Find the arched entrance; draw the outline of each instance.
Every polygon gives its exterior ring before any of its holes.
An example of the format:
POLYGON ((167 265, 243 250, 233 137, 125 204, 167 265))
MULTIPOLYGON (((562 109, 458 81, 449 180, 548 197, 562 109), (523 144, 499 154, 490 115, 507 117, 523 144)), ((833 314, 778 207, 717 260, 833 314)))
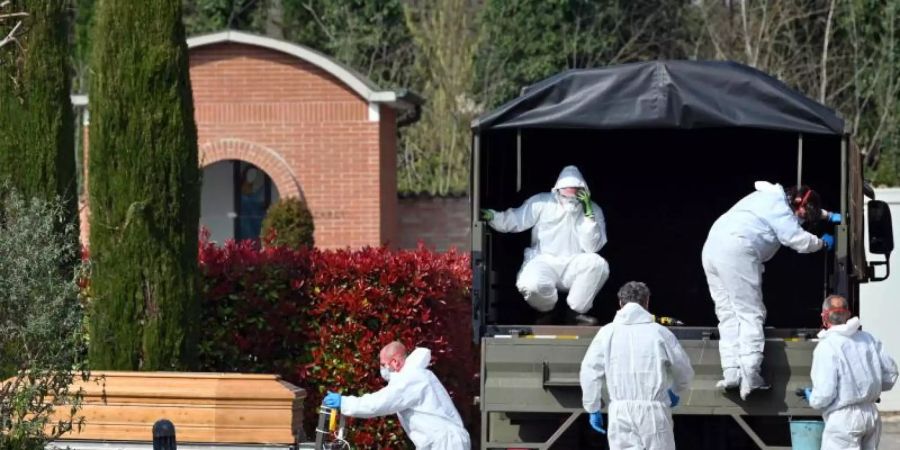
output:
POLYGON ((254 164, 238 160, 226 160, 217 162, 203 168, 203 182, 201 198, 201 225, 210 231, 210 240, 221 243, 228 239, 259 239, 262 222, 269 207, 281 197, 277 186, 269 175, 254 164))
POLYGON ((258 239, 262 222, 269 207, 281 197, 302 197, 299 185, 293 173, 279 154, 272 149, 239 139, 222 139, 200 146, 200 163, 203 170, 203 182, 201 200, 201 225, 209 230, 211 241, 222 243, 228 239, 258 239))

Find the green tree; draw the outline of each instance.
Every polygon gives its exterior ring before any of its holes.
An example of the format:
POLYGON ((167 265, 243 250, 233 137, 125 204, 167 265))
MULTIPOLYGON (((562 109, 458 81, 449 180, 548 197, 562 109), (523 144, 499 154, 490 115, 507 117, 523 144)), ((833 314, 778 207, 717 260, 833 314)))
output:
POLYGON ((91 142, 88 174, 91 217, 92 284, 94 301, 90 322, 91 343, 90 356, 93 367, 120 370, 169 370, 189 367, 193 360, 198 302, 198 270, 197 265, 200 173, 187 52, 180 0, 157 0, 149 3, 129 0, 104 0, 97 5, 93 35, 91 93, 91 142))
POLYGON ((74 221, 77 209, 75 181, 74 122, 70 99, 71 71, 69 40, 70 27, 66 0, 19 0, 12 3, 15 9, 29 12, 22 22, 26 32, 19 36, 15 46, 21 48, 14 60, 0 66, 0 142, 0 174, 6 175, 26 198, 38 197, 47 201, 59 197, 64 201, 70 220, 74 221))
POLYGON ((750 65, 775 76, 790 86, 841 112, 846 121, 846 130, 852 134, 866 158, 868 173, 879 185, 900 185, 900 57, 900 0, 780 0, 771 2, 742 2, 731 7, 720 2, 699 2, 690 8, 690 19, 683 27, 691 31, 693 37, 684 42, 692 57, 700 59, 730 59, 750 65))
POLYGON ((405 131, 401 144, 399 186, 400 191, 425 191, 436 194, 465 192, 469 177, 470 141, 469 123, 482 109, 474 98, 475 62, 479 41, 477 22, 478 4, 471 0, 435 0, 419 5, 408 5, 406 9, 406 24, 412 35, 416 57, 413 75, 421 83, 421 92, 428 99, 421 120, 405 131))
POLYGON ((297 198, 287 198, 280 200, 269 208, 263 221, 260 238, 268 244, 297 248, 303 246, 314 247, 314 229, 313 216, 305 204, 297 198), (271 242, 265 241, 271 237, 271 242))
POLYGON ((78 413, 83 393, 70 387, 79 376, 86 377, 84 356, 83 309, 77 298, 78 288, 70 261, 78 259, 79 251, 76 229, 65 206, 57 201, 47 201, 36 197, 27 201, 5 181, 0 186, 0 303, 0 449, 39 450, 81 422, 78 413))
POLYGON ((264 0, 184 0, 184 21, 188 36, 221 31, 230 29, 256 32, 258 33, 262 31, 266 12, 264 0))
POLYGON ((411 69, 414 55, 411 37, 405 21, 403 1, 399 0, 281 0, 283 15, 284 38, 313 48, 330 55, 339 61, 368 77, 383 87, 395 87, 418 88, 419 84, 413 81, 411 69))

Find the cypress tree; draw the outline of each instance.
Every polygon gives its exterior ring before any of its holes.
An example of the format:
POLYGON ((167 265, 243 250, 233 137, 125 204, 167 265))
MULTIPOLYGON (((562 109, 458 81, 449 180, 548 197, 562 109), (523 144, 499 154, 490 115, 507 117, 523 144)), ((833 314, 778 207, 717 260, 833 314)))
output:
POLYGON ((58 196, 63 200, 69 220, 75 221, 77 210, 74 138, 74 115, 70 99, 71 76, 72 72, 69 48, 70 23, 65 0, 18 0, 13 2, 10 11, 24 11, 29 13, 23 25, 24 32, 19 39, 21 48, 13 52, 14 59, 5 59, 0 68, 0 173, 26 198, 36 197, 49 202, 58 196))
POLYGON ((181 0, 99 0, 92 35, 90 95, 91 125, 88 164, 88 184, 91 211, 90 234, 93 301, 90 322, 90 359, 92 368, 118 370, 171 370, 189 367, 193 358, 198 304, 198 269, 197 262, 200 178, 194 117, 181 0))

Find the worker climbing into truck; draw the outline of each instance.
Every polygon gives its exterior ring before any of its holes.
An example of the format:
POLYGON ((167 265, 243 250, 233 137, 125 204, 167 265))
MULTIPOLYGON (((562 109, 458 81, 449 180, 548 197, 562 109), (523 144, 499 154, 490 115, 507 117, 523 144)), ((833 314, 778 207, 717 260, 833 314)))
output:
POLYGON ((607 242, 605 219, 601 208, 591 200, 591 193, 585 180, 578 168, 572 165, 563 168, 551 192, 540 193, 531 197, 518 207, 500 211, 485 209, 481 211, 482 218, 495 230, 501 232, 520 232, 531 229, 531 246, 525 249, 523 263, 518 275, 516 286, 528 304, 543 314, 538 323, 548 323, 558 299, 558 289, 568 291, 567 304, 576 313, 575 322, 580 325, 597 325, 597 319, 588 315, 595 297, 609 276, 609 264, 597 253, 607 242))
POLYGON ((622 286, 618 292, 620 308, 611 324, 602 327, 589 346, 581 364, 580 383, 583 393, 583 407, 589 414, 589 422, 595 430, 604 433, 601 410, 601 390, 605 383, 609 394, 609 446, 611 450, 622 449, 675 450, 671 408, 677 406, 681 395, 690 388, 694 373, 688 356, 672 332, 655 322, 648 311, 650 292, 645 283, 632 281, 622 286))
POLYGON ((878 449, 881 431, 881 420, 875 403, 882 392, 891 390, 898 377, 897 365, 893 358, 887 354, 881 341, 861 329, 859 319, 851 316, 847 299, 839 295, 832 295, 825 299, 822 308, 822 319, 824 328, 818 335, 819 341, 814 351, 811 372, 812 387, 804 388, 800 393, 815 409, 824 410, 825 425, 821 449, 828 450, 858 449, 863 450, 873 450, 878 449))
POLYGON ((784 189, 781 185, 760 181, 755 184, 756 190, 742 199, 715 221, 702 250, 702 263, 719 323, 719 348, 724 378, 716 384, 721 389, 740 389, 740 395, 743 400, 754 390, 769 388, 760 373, 763 357, 766 310, 762 297, 762 284, 763 264, 771 259, 783 244, 802 254, 833 248, 834 237, 825 233, 821 238, 803 229, 802 224, 807 221, 826 220, 833 223, 841 223, 842 215, 822 209, 819 195, 806 185, 784 189))

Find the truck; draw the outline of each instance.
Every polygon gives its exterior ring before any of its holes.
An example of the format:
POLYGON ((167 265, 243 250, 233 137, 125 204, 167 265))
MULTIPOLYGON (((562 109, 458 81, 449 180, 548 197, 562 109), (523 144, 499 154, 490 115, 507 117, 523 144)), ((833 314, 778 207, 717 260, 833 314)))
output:
POLYGON ((520 96, 472 121, 471 191, 473 284, 472 299, 474 337, 480 345, 480 449, 546 449, 605 448, 604 437, 590 430, 582 405, 578 374, 585 351, 599 328, 567 325, 534 325, 535 315, 516 289, 515 281, 530 233, 504 234, 493 232, 477 214, 483 208, 503 209, 519 205, 534 193, 549 191, 562 167, 575 164, 585 175, 594 200, 605 212, 609 242, 599 253, 610 263, 611 276, 594 301, 592 312, 604 324, 612 319, 618 306, 615 295, 620 285, 632 280, 647 282, 652 292, 650 312, 679 319, 684 325, 670 327, 691 358, 696 375, 690 390, 673 411, 677 447, 693 449, 790 449, 789 420, 819 416, 794 391, 808 384, 823 298, 830 293, 842 294, 858 312, 860 284, 884 280, 889 274, 888 256, 893 249, 890 211, 864 179, 863 159, 841 116, 761 71, 734 62, 654 61, 602 68, 566 71, 523 89, 520 96), (701 264, 701 249, 714 220, 750 191, 757 180, 810 185, 821 194, 825 208, 843 214, 841 224, 812 224, 811 233, 832 233, 836 239, 834 250, 802 255, 785 249, 765 265, 764 301, 768 310, 763 375, 772 387, 743 401, 736 393, 719 391, 714 384, 721 376, 714 309, 701 264), (866 245, 869 251, 879 261, 867 261, 866 245))

